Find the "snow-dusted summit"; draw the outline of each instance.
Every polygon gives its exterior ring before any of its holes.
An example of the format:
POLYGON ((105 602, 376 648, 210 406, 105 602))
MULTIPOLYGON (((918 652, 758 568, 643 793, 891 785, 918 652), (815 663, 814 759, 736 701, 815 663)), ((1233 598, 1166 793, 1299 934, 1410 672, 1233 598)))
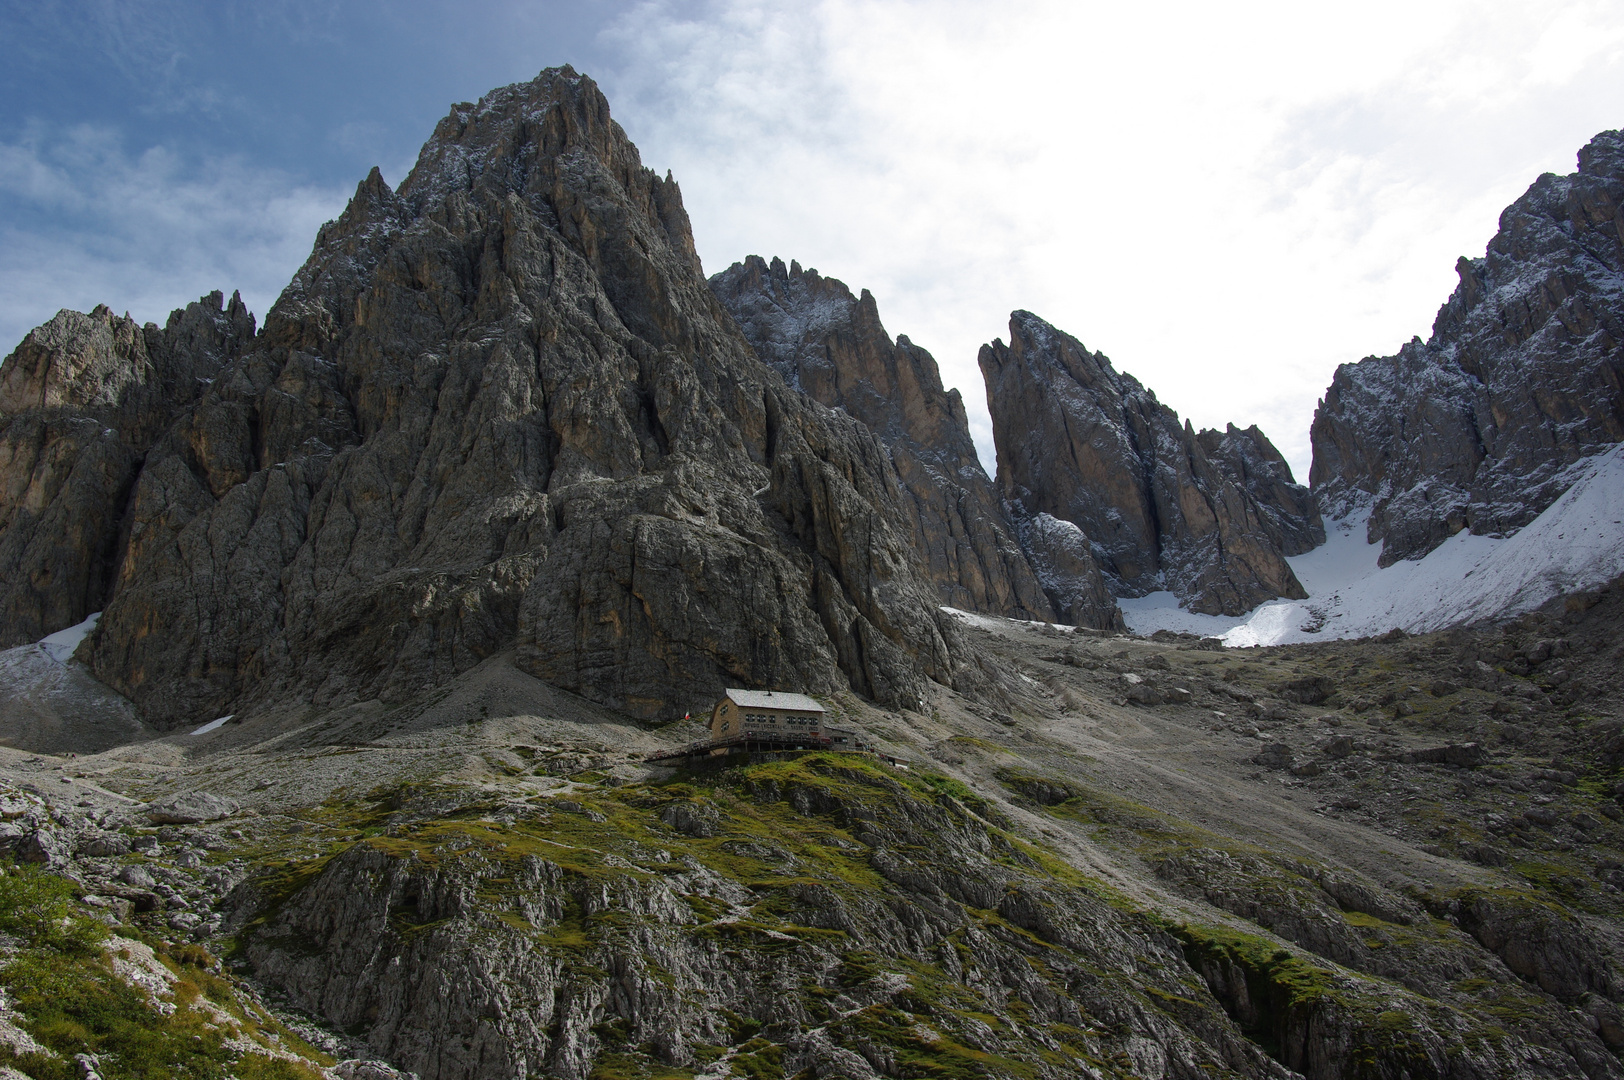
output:
POLYGON ((1429 341, 1413 340, 1392 356, 1368 358, 1339 368, 1313 419, 1311 485, 1327 514, 1345 517, 1355 505, 1370 503, 1369 540, 1382 543, 1382 565, 1424 555, 1464 528, 1479 536, 1506 535, 1535 519, 1566 489, 1571 464, 1624 439, 1624 131, 1598 134, 1578 155, 1579 171, 1569 176, 1542 175, 1504 214, 1483 258, 1458 261, 1459 285, 1439 311, 1429 341))

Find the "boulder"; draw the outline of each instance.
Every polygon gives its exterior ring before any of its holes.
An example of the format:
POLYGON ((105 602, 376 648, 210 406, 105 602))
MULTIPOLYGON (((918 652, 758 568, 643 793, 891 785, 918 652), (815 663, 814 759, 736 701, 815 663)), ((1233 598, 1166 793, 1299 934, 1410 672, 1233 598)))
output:
POLYGON ((152 889, 157 883, 147 868, 138 864, 123 867, 118 876, 118 881, 137 889, 152 889))
POLYGON ((1320 747, 1321 752, 1328 758, 1336 760, 1348 758, 1354 752, 1354 741, 1350 736, 1338 735, 1324 740, 1320 747))
POLYGON ((1164 703, 1166 698, 1163 692, 1158 688, 1148 683, 1140 682, 1127 685, 1125 695, 1128 701, 1144 705, 1155 705, 1164 703))
POLYGON ((1287 701, 1307 705, 1316 705, 1324 702, 1336 690, 1336 684, 1329 678, 1322 676, 1306 676, 1278 683, 1273 690, 1278 696, 1287 701))
POLYGON ((129 838, 121 834, 109 832, 95 835, 81 841, 77 849, 80 854, 92 857, 117 857, 128 853, 131 848, 129 838))
POLYGON ((9 820, 25 816, 32 810, 38 810, 41 805, 36 797, 26 796, 19 792, 0 793, 0 819, 9 820))
POLYGON ((719 811, 713 804, 688 800, 680 800, 666 805, 660 812, 661 820, 679 833, 698 838, 715 837, 722 819, 719 811))
POLYGON ((1484 763, 1487 758, 1486 752, 1480 743, 1470 742, 1462 744, 1451 744, 1444 746, 1419 749, 1401 754, 1400 760, 1410 764, 1422 763, 1447 764, 1463 767, 1475 767, 1484 763))
POLYGON ((1531 823, 1541 828, 1549 830, 1554 828, 1561 823, 1561 817, 1559 813, 1546 807, 1534 806, 1524 810, 1523 816, 1531 823))
POLYGON ((68 842, 53 832, 45 829, 36 829, 22 837, 17 846, 17 854, 21 861, 57 866, 67 861, 72 851, 68 842))
POLYGON ((235 814, 240 807, 234 800, 208 792, 196 791, 174 795, 148 804, 141 811, 153 824, 193 824, 217 820, 235 814))
POLYGON ((1294 762, 1294 755, 1289 745, 1282 743, 1271 743, 1263 746, 1259 753, 1251 758, 1252 763, 1271 769, 1290 769, 1294 762))

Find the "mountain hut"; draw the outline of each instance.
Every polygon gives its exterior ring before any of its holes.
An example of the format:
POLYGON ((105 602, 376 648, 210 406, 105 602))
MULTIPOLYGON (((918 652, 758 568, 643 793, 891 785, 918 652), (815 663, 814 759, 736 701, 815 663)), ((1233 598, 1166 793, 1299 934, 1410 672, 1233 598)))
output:
POLYGON ((804 737, 818 741, 823 735, 825 710, 816 700, 806 695, 772 690, 761 691, 727 688, 723 697, 714 708, 711 723, 711 737, 718 740, 740 736, 779 738, 804 737))

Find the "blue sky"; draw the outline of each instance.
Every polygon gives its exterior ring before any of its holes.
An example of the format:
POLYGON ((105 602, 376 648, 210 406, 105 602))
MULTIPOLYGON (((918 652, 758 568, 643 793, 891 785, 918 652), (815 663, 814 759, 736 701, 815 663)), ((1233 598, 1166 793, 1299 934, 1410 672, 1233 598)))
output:
POLYGON ((532 77, 543 65, 571 62, 593 68, 618 63, 617 49, 600 41, 600 32, 633 5, 589 0, 521 4, 466 0, 454 4, 373 0, 340 3, 147 0, 46 3, 5 3, 0 21, 9 60, 0 77, 6 104, 2 136, 11 142, 39 130, 89 125, 114 131, 129 152, 162 145, 187 155, 191 163, 232 156, 277 169, 300 183, 341 183, 381 160, 410 154, 452 101, 471 100, 494 86, 532 77))
POLYGON ((0 67, 0 287, 0 334, 7 346, 61 305, 85 309, 99 301, 160 322, 166 311, 212 288, 240 288, 260 315, 308 252, 316 226, 336 213, 355 184, 376 163, 399 178, 446 107, 558 63, 608 67, 612 50, 600 44, 600 31, 630 6, 624 3, 396 3, 373 0, 352 3, 147 0, 6 3, 0 6, 0 35, 9 62, 0 67))
POLYGON ((1455 256, 1481 254, 1501 210, 1542 171, 1572 171, 1575 151, 1596 131, 1624 126, 1624 12, 1618 3, 1373 0, 1356 7, 1249 1, 1147 5, 1068 0, 799 0, 319 3, 158 0, 0 3, 0 348, 64 306, 86 310, 99 301, 151 321, 212 288, 238 289, 261 316, 372 164, 397 184, 448 105, 566 61, 597 79, 650 166, 677 174, 708 272, 751 253, 792 258, 875 294, 888 327, 933 350, 949 384, 962 388, 988 470, 994 465, 975 354, 1017 307, 1032 309, 1110 356, 1199 426, 1259 422, 1305 474, 1309 417, 1335 366, 1425 335, 1454 282, 1455 256))

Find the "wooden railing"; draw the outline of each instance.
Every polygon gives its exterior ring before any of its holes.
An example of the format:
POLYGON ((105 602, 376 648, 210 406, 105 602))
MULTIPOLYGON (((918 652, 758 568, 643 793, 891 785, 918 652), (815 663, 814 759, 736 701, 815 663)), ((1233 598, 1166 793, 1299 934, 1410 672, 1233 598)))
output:
POLYGON ((675 750, 646 756, 644 760, 650 762, 706 755, 718 749, 770 752, 801 750, 826 750, 832 748, 833 740, 827 736, 812 733, 784 734, 753 732, 744 732, 731 736, 700 740, 675 750))

